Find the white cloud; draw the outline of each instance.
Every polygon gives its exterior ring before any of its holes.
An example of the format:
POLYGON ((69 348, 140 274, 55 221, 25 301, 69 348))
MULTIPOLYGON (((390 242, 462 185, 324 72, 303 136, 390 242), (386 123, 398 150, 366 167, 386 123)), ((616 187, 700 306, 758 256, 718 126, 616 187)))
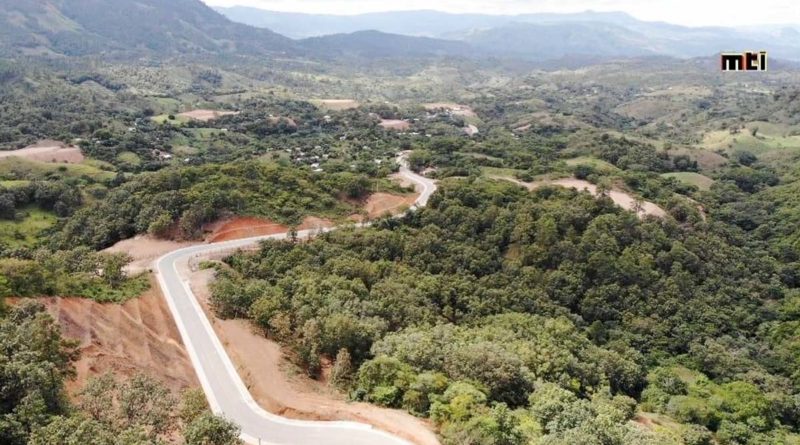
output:
POLYGON ((353 14, 394 10, 408 10, 431 9, 452 12, 466 12, 496 14, 510 14, 536 12, 578 12, 587 10, 604 11, 624 11, 642 20, 661 21, 694 26, 703 25, 749 25, 773 23, 800 23, 800 2, 796 0, 590 0, 398 0, 391 2, 375 0, 203 0, 208 4, 216 6, 244 5, 280 11, 338 14, 353 14))

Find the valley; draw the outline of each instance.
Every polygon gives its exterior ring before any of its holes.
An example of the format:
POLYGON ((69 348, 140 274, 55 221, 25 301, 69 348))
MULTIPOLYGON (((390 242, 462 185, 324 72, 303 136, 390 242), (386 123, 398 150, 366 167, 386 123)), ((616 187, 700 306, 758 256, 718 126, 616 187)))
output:
POLYGON ((796 24, 757 28, 699 27, 645 21, 623 12, 485 14, 402 11, 347 16, 210 7, 199 0, 0 0, 0 444, 206 445, 334 443, 456 445, 795 445, 800 443, 800 311, 800 200, 800 76, 796 24), (720 73, 719 46, 769 46, 769 72, 720 73))

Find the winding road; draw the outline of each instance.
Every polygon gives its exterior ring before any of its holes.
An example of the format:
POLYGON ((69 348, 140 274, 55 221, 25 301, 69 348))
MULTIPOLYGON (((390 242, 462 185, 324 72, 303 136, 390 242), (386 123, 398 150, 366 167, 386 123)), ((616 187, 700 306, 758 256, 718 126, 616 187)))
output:
MULTIPOLYGON (((287 233, 277 234, 188 247, 173 251, 156 260, 155 267, 159 283, 213 412, 230 420, 240 426, 242 440, 255 445, 410 445, 407 441, 366 424, 351 422, 308 421, 289 419, 267 412, 256 403, 242 380, 185 278, 180 272, 192 257, 230 251, 249 246, 266 239, 287 239, 287 233)), ((396 159, 400 165, 399 175, 415 184, 420 194, 411 209, 425 206, 436 189, 434 181, 416 174, 408 168, 404 153, 396 159)), ((313 236, 319 230, 304 230, 297 233, 299 237, 313 236)))

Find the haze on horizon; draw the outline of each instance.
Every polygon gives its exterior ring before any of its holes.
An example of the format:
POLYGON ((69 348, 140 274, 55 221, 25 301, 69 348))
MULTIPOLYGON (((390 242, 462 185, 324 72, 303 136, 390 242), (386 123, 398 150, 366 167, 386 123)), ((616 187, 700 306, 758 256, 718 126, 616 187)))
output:
POLYGON ((765 24, 800 24, 800 3, 795 0, 728 1, 724 0, 576 0, 494 0, 490 2, 478 0, 396 0, 389 9, 386 2, 374 0, 202 0, 212 6, 248 6, 275 11, 323 14, 349 15, 376 12, 420 10, 433 10, 456 13, 507 14, 542 13, 571 13, 587 11, 623 11, 641 20, 660 21, 689 26, 749 26, 765 24))

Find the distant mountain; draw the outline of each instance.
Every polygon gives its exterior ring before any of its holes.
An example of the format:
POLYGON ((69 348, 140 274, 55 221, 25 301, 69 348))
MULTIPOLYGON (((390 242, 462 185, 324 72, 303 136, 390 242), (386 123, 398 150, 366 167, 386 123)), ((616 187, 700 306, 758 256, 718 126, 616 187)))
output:
POLYGON ((327 59, 340 56, 374 58, 418 57, 443 56, 506 59, 523 63, 564 60, 581 61, 646 56, 699 57, 732 50, 767 49, 773 57, 800 61, 800 29, 790 26, 767 27, 763 29, 691 28, 657 22, 643 22, 623 13, 532 14, 513 16, 469 14, 451 14, 433 11, 414 11, 342 16, 277 13, 249 8, 222 9, 228 16, 260 27, 234 22, 198 0, 0 0, 0 56, 23 54, 61 56, 100 54, 109 55, 134 55, 229 54, 258 56, 281 55, 327 59), (327 35, 294 40, 274 30, 294 36, 321 34, 327 35))
POLYGON ((298 41, 299 45, 307 51, 309 55, 321 57, 353 56, 374 58, 379 57, 414 57, 437 56, 470 56, 473 52, 472 47, 465 42, 390 34, 377 31, 361 31, 352 33, 310 38, 298 41))
POLYGON ((658 53, 649 46, 648 39, 644 36, 619 26, 600 22, 576 22, 567 24, 546 24, 514 23, 500 27, 474 32, 464 36, 464 40, 483 52, 530 58, 555 59, 567 56, 622 57, 633 57, 653 55, 658 53))
POLYGON ((172 54, 206 52, 212 53, 229 52, 259 54, 293 51, 296 47, 292 40, 268 30, 248 26, 230 21, 198 0, 0 0, 0 51, 7 53, 34 53, 77 55, 114 52, 149 52, 161 54, 172 54))
POLYGON ((555 57, 571 54, 634 56, 654 54, 685 58, 707 56, 723 51, 768 50, 773 57, 800 61, 800 28, 792 25, 753 27, 738 29, 719 27, 688 27, 659 22, 642 21, 622 12, 588 12, 569 14, 482 15, 478 14, 455 14, 433 11, 404 11, 344 16, 276 12, 244 7, 216 8, 232 20, 260 27, 266 27, 294 38, 372 30, 411 36, 423 36, 465 41, 497 56, 510 55, 516 57, 538 58, 547 55, 555 57))
POLYGON ((507 15, 455 14, 429 10, 411 11, 402 11, 348 15, 311 14, 270 11, 251 7, 235 6, 233 7, 214 7, 217 11, 234 21, 258 27, 267 28, 293 38, 302 38, 354 32, 365 30, 376 30, 387 33, 431 37, 446 37, 451 33, 457 33, 473 29, 485 29, 502 26, 517 21, 533 22, 562 21, 603 21, 609 23, 624 23, 637 20, 627 14, 618 12, 587 12, 571 14, 531 14, 516 16, 507 15))

